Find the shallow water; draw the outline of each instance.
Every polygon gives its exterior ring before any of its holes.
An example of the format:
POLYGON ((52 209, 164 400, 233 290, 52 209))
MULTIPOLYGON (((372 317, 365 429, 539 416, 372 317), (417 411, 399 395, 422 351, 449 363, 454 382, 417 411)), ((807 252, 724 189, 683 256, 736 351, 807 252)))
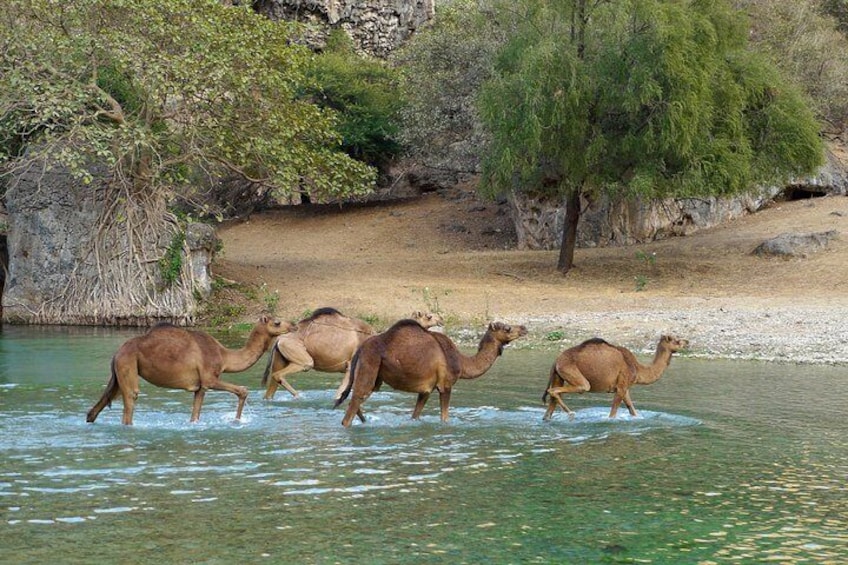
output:
MULTIPOLYGON (((199 424, 189 424, 192 394, 142 384, 133 427, 122 427, 120 399, 91 425, 84 416, 103 391, 113 350, 138 331, 4 327, 0 335, 0 560, 18 563, 194 562, 345 563, 839 563, 848 561, 848 440, 845 433, 846 367, 675 359, 661 381, 632 391, 640 416, 607 420, 610 395, 587 395, 566 399, 578 415, 571 421, 560 412, 546 424, 540 399, 555 352, 509 348, 485 377, 459 383, 453 393, 450 423, 439 423, 437 394, 432 397, 420 422, 409 420, 415 397, 385 389, 363 404, 368 423, 342 429, 342 411, 330 408, 338 376, 311 372, 290 380, 304 395, 296 401, 281 390, 272 402, 263 401, 259 385, 264 359, 247 372, 226 377, 252 389, 242 422, 233 422, 237 399, 227 392, 208 392, 199 424)), ((219 336, 231 346, 239 345, 244 336, 219 336)))

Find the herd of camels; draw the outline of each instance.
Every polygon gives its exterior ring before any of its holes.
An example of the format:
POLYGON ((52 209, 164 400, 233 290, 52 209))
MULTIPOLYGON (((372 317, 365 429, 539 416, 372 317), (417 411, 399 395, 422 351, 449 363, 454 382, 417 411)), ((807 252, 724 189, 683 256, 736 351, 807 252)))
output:
MULTIPOLYGON (((474 356, 464 355, 440 329, 444 322, 438 314, 418 311, 379 334, 363 320, 349 317, 331 308, 322 308, 295 324, 263 316, 254 327, 242 349, 228 349, 209 334, 165 324, 156 325, 145 334, 126 341, 111 359, 111 375, 103 394, 87 414, 87 422, 94 422, 102 410, 120 395, 123 402, 122 424, 132 425, 134 405, 139 393, 139 376, 157 386, 194 392, 191 422, 197 422, 206 390, 225 390, 238 396, 236 419, 240 420, 249 389, 221 380, 221 374, 246 371, 271 349, 261 384, 267 387, 264 399, 271 399, 280 385, 297 399, 298 393, 286 380, 286 375, 311 370, 344 373, 343 381, 336 392, 334 408, 351 396, 341 424, 348 428, 355 416, 365 423, 361 405, 385 382, 394 389, 418 394, 411 418, 418 420, 432 391, 439 392, 441 421, 447 422, 452 388, 459 379, 474 379, 486 373, 509 343, 527 334, 525 326, 490 322, 474 356)), ((591 392, 615 394, 609 416, 614 418, 622 400, 632 416, 638 416, 629 393, 633 384, 651 384, 661 377, 674 353, 686 347, 689 341, 664 335, 659 341, 652 364, 643 366, 629 350, 596 338, 562 351, 553 365, 542 401, 548 405, 543 419, 548 421, 559 406, 573 419, 574 414, 562 400, 562 394, 591 392)))

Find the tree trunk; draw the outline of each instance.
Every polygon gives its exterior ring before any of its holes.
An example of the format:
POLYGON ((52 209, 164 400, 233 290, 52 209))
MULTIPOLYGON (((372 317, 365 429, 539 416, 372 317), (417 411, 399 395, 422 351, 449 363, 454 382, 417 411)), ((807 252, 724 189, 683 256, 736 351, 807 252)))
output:
POLYGON ((568 272, 573 266, 574 252, 577 236, 577 230, 580 214, 580 190, 574 189, 569 192, 566 208, 565 220, 563 228, 563 234, 557 268, 564 274, 568 272))

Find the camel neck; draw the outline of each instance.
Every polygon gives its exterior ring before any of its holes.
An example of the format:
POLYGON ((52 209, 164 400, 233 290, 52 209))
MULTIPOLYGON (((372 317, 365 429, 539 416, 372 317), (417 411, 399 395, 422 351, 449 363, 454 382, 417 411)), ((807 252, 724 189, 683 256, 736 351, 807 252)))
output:
POLYGON ((223 355, 224 359, 224 364, 223 372, 240 372, 246 370, 256 363, 266 350, 268 343, 268 336, 258 328, 254 328, 249 337, 245 345, 240 349, 224 349, 223 355))
POLYGON ((660 344, 657 348, 653 361, 650 366, 640 366, 636 381, 639 384, 651 384, 657 381, 662 375, 669 364, 672 353, 668 348, 660 344))
POLYGON ((493 364, 502 351, 502 345, 488 332, 486 332, 480 342, 477 353, 473 356, 462 356, 462 370, 460 378, 467 379, 473 379, 482 376, 493 364))

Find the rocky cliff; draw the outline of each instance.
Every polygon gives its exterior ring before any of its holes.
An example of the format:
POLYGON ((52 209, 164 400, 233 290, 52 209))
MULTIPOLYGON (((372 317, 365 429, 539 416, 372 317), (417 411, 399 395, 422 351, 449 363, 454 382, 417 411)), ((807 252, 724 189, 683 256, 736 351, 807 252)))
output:
MULTIPOLYGON (((162 201, 131 204, 111 194, 108 183, 102 180, 86 185, 60 167, 36 163, 11 180, 4 197, 8 216, 6 279, 2 300, 2 317, 5 322, 39 324, 148 325, 163 320, 179 324, 193 324, 198 299, 211 291, 208 267, 216 242, 212 227, 201 225, 182 227, 168 214, 162 201), (165 268, 165 257, 173 258, 165 268)), ((104 179, 103 171, 91 167, 95 179, 104 179)))
POLYGON ((329 30, 339 28, 347 32, 361 51, 375 56, 384 57, 399 46, 418 28, 433 17, 435 0, 259 0, 253 4, 259 13, 276 20, 294 20, 306 23, 317 24, 310 39, 317 47, 321 46, 329 30))

